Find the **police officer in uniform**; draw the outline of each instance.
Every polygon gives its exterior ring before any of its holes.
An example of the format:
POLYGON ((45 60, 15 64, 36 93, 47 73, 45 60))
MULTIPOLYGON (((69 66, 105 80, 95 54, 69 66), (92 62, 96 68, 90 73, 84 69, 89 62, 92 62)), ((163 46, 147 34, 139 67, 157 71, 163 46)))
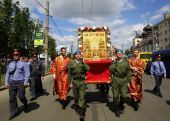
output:
POLYGON ((156 61, 152 62, 150 70, 151 75, 152 79, 154 74, 155 80, 155 84, 156 82, 155 86, 152 91, 154 94, 162 98, 163 97, 161 92, 160 87, 162 82, 162 78, 165 77, 166 79, 166 69, 164 64, 161 60, 161 56, 159 53, 156 57, 156 61))
POLYGON ((116 117, 120 117, 120 114, 123 114, 124 106, 125 98, 128 92, 128 84, 130 80, 131 73, 130 70, 130 66, 128 62, 121 57, 123 57, 123 53, 122 50, 117 50, 116 52, 116 56, 117 56, 116 60, 111 64, 110 69, 112 81, 111 83, 112 87, 113 96, 113 100, 115 107, 116 110, 115 111, 116 117))
POLYGON ((6 88, 9 88, 9 99, 10 115, 9 120, 13 119, 14 118, 18 115, 18 111, 17 96, 18 94, 18 97, 20 100, 24 105, 24 112, 28 112, 28 109, 27 100, 25 96, 25 87, 28 86, 28 80, 30 75, 29 66, 24 62, 20 61, 20 54, 16 49, 13 53, 14 61, 10 62, 7 68, 6 74, 5 77, 5 84, 6 88))
POLYGON ((30 66, 30 88, 32 99, 31 97, 30 101, 34 100, 43 93, 43 89, 42 82, 41 78, 44 78, 42 77, 43 73, 43 69, 42 62, 38 60, 38 58, 37 54, 33 54, 32 60, 29 66, 30 66))
POLYGON ((85 82, 85 75, 88 70, 90 70, 90 67, 85 63, 81 57, 81 53, 79 50, 75 52, 75 59, 71 61, 68 67, 69 71, 69 76, 71 83, 71 87, 73 84, 73 88, 74 102, 75 110, 79 110, 80 112, 80 120, 83 121, 84 119, 86 109, 85 98, 87 86, 85 82))

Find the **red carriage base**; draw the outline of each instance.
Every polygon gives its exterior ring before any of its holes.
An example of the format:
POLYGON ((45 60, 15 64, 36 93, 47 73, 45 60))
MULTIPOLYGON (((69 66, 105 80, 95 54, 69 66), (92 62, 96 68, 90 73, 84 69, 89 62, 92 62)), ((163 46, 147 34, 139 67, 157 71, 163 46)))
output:
POLYGON ((109 66, 110 66, 112 61, 110 60, 112 59, 103 59, 99 60, 85 60, 85 61, 90 67, 90 72, 89 70, 86 74, 86 83, 91 84, 99 84, 110 83, 111 80, 110 75, 109 66))

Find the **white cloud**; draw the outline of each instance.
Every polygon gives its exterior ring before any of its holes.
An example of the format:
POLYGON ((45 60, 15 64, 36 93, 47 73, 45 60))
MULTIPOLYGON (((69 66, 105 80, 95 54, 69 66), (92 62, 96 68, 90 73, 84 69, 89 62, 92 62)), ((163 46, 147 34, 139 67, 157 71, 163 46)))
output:
POLYGON ((169 13, 170 11, 170 4, 168 5, 166 5, 160 8, 159 10, 155 11, 154 15, 152 17, 151 15, 151 20, 155 20, 159 19, 164 15, 162 14, 169 13))
POLYGON ((125 22, 127 21, 122 18, 117 18, 119 19, 114 19, 109 25, 109 26, 114 27, 119 26, 125 24, 125 22))
MULTIPOLYGON (((135 8, 135 7, 133 4, 132 0, 93 0, 93 2, 91 12, 90 11, 91 6, 91 2, 92 0, 83 0, 83 15, 82 14, 82 1, 80 0, 50 0, 50 13, 54 16, 58 18, 68 18, 66 19, 74 18, 79 18, 83 17, 88 19, 90 15, 90 13, 92 18, 96 18, 101 17, 101 18, 106 17, 118 15, 123 11, 131 10, 135 8)), ((30 8, 31 9, 35 8, 39 10, 40 13, 44 13, 44 11, 42 7, 36 2, 36 0, 19 0, 19 1, 22 6, 26 6, 30 8)), ((38 1, 45 7, 46 3, 45 0, 37 0, 38 1)), ((16 1, 18 0, 13 0, 16 1)))
POLYGON ((130 47, 132 44, 132 39, 133 39, 135 35, 135 31, 142 31, 142 30, 144 26, 145 25, 138 23, 140 24, 129 25, 119 26, 121 27, 114 29, 116 28, 112 28, 111 31, 111 35, 112 45, 116 46, 118 48, 122 49, 122 45, 123 43, 124 49, 126 49, 130 48, 130 47))
POLYGON ((60 47, 61 45, 67 47, 69 46, 70 48, 72 43, 73 43, 73 48, 76 49, 77 49, 77 37, 72 35, 68 35, 63 37, 59 36, 56 34, 50 33, 51 36, 55 39, 56 39, 56 45, 60 47))
MULTIPOLYGON (((120 47, 123 43, 125 48, 131 47, 132 39, 134 36, 134 31, 136 31, 136 29, 142 29, 142 25, 141 24, 133 25, 127 25, 126 27, 126 19, 122 18, 122 12, 127 11, 129 11, 135 9, 135 7, 132 0, 93 0, 93 4, 91 14, 91 18, 90 15, 91 0, 83 0, 84 4, 83 5, 83 16, 82 13, 82 0, 50 0, 50 14, 58 19, 63 19, 67 21, 75 24, 78 26, 90 25, 101 26, 107 25, 110 29, 112 34, 111 33, 113 43, 112 41, 113 46, 114 44, 120 47)), ((57 35, 58 34, 52 34, 52 35, 56 40, 57 45, 63 45, 69 44, 70 46, 73 40, 74 42, 75 49, 76 47, 77 40, 76 35, 70 35, 62 37, 57 35)), ((45 12, 42 7, 35 2, 35 0, 20 0, 21 5, 29 7, 32 11, 36 9, 41 13, 45 13, 45 12)), ((45 0, 37 0, 40 1, 43 6, 45 6, 45 0)), ((74 29, 70 28, 65 28, 66 31, 74 31, 74 29)), ((39 17, 34 13, 32 16, 35 17, 39 17)))
POLYGON ((89 21, 88 19, 78 18, 73 18, 69 20, 70 22, 78 25, 86 25, 93 24, 94 26, 95 22, 91 20, 89 21))
POLYGON ((139 16, 142 18, 146 20, 147 19, 148 19, 151 13, 149 12, 147 12, 139 16))
MULTIPOLYGON (((80 0, 67 0, 67 3, 66 0, 58 0, 56 3, 56 0, 50 0, 50 6, 52 15, 54 15, 59 18, 79 18, 83 16, 83 18, 89 18, 90 14, 91 2, 91 0, 83 0, 83 15, 82 12, 82 1, 80 0)), ((111 15, 116 15, 126 10, 131 10, 135 8, 130 0, 93 0, 91 15, 92 18, 99 17, 107 17, 111 15)))

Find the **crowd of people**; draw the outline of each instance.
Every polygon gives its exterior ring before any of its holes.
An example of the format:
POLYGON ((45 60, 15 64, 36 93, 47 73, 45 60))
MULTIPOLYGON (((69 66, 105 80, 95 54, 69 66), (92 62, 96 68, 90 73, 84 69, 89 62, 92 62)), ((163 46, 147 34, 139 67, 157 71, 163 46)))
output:
MULTIPOLYGON (((53 75, 54 81, 53 91, 56 96, 57 94, 58 99, 62 106, 63 111, 65 109, 68 101, 68 92, 71 87, 73 91, 74 103, 71 107, 73 109, 79 114, 81 121, 84 121, 87 106, 85 97, 86 95, 87 84, 85 82, 86 76, 86 72, 90 70, 90 66, 85 62, 80 51, 79 50, 74 53, 74 58, 70 59, 67 55, 67 51, 65 47, 61 47, 61 55, 57 56, 51 65, 50 72, 53 75)), ((133 51, 133 57, 126 59, 123 58, 123 50, 116 50, 116 57, 111 64, 109 68, 110 71, 111 83, 106 85, 102 85, 102 90, 105 90, 104 94, 107 98, 110 86, 112 91, 113 97, 113 104, 115 108, 115 113, 116 117, 120 117, 120 114, 123 114, 125 108, 124 104, 126 101, 127 94, 129 93, 131 97, 133 107, 135 111, 138 111, 139 105, 143 98, 142 93, 142 74, 144 73, 145 65, 143 61, 138 58, 138 51, 136 50, 133 51)), ((27 112, 28 108, 28 103, 27 99, 25 95, 25 87, 30 86, 30 91, 31 97, 30 101, 34 100, 43 93, 42 78, 43 80, 43 67, 41 61, 39 61, 36 54, 32 54, 32 61, 28 61, 28 58, 20 59, 20 52, 14 50, 13 55, 14 60, 9 63, 6 73, 5 80, 5 84, 6 88, 9 88, 9 95, 10 115, 9 120, 10 120, 16 117, 18 113, 17 95, 20 100, 24 105, 24 111, 27 112)), ((157 56, 157 61, 153 62, 151 66, 150 73, 151 71, 151 77, 155 76, 155 80, 156 84, 152 92, 162 98, 162 94, 160 88, 163 76, 166 77, 166 71, 160 55, 157 56)))

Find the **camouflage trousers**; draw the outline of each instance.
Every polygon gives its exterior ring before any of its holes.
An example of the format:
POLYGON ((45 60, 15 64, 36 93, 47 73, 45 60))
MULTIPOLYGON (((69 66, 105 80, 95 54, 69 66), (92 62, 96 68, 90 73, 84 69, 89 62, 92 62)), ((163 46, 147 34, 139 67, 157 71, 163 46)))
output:
POLYGON ((85 106, 85 98, 87 86, 85 82, 83 81, 85 80, 73 80, 73 92, 75 104, 79 106, 80 108, 84 108, 85 106))

